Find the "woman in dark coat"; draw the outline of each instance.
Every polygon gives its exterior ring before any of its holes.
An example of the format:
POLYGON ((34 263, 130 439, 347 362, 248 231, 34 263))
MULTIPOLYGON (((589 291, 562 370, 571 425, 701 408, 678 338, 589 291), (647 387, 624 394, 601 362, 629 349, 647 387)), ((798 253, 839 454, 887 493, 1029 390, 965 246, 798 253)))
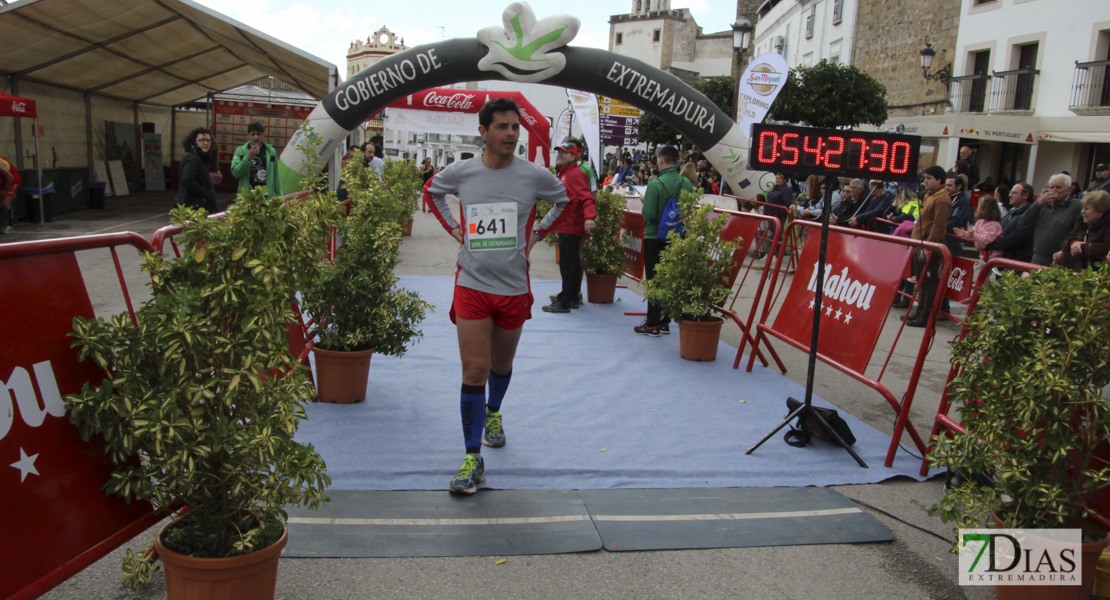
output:
MULTIPOLYGON (((782 173, 775 173, 775 186, 767 195, 767 203, 763 209, 764 215, 778 218, 781 224, 785 227, 790 208, 793 206, 793 198, 786 174, 782 173)), ((770 252, 774 251, 782 230, 777 230, 774 223, 768 223, 768 242, 757 256, 758 259, 770 252)))
POLYGON ((1063 242, 1061 250, 1054 255, 1054 262, 1076 270, 1097 267, 1110 251, 1110 194, 1104 191, 1088 192, 1081 200, 1081 214, 1079 220, 1063 242))
POLYGON ((187 136, 183 144, 185 152, 180 163, 180 167, 176 200, 178 204, 194 208, 204 208, 211 214, 219 212, 213 180, 213 174, 219 175, 218 163, 211 130, 202 127, 194 130, 187 136))

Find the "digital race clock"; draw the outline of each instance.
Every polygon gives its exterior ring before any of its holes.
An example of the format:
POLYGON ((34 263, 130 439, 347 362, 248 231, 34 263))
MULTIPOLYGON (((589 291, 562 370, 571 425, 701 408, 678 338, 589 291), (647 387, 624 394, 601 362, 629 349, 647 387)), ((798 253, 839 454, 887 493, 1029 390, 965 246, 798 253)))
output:
POLYGON ((916 182, 921 137, 886 133, 774 125, 757 123, 752 125, 749 165, 754 170, 806 175, 815 174, 878 180, 916 182))

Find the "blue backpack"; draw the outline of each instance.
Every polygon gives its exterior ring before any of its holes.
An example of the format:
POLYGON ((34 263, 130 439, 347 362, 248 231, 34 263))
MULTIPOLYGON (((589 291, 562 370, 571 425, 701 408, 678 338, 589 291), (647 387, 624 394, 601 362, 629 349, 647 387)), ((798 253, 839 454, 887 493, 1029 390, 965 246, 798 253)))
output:
POLYGON ((657 231, 657 237, 661 240, 666 240, 669 233, 673 231, 677 237, 684 237, 684 228, 677 195, 681 194, 681 185, 677 193, 669 197, 663 207, 657 231))

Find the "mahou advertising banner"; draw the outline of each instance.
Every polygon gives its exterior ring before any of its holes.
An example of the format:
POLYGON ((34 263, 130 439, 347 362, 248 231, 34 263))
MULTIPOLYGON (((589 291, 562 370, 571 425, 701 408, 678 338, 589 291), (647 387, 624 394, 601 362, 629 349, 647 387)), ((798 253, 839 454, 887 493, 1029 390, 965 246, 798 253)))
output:
MULTIPOLYGON (((865 371, 911 255, 911 247, 830 231, 828 244, 818 352, 860 373, 865 371)), ((820 235, 818 229, 812 229, 803 249, 792 284, 773 325, 773 330, 809 349, 815 304, 820 235)))
POLYGON ((0 302, 17 317, 0 320, 0 339, 4 340, 0 361, 0 527, 3 541, 0 545, 0 598, 8 598, 63 566, 152 510, 146 502, 125 503, 124 499, 106 496, 101 489, 113 470, 99 443, 82 441, 77 428, 67 418, 63 397, 78 392, 85 381, 99 382, 105 374, 89 362, 79 363, 70 336, 74 314, 91 318, 94 312, 84 287, 80 268, 72 252, 0 261, 0 302))
POLYGON ((784 57, 776 52, 769 52, 752 59, 738 82, 737 111, 736 120, 739 129, 746 135, 750 135, 752 123, 761 123, 786 81, 789 69, 784 57))

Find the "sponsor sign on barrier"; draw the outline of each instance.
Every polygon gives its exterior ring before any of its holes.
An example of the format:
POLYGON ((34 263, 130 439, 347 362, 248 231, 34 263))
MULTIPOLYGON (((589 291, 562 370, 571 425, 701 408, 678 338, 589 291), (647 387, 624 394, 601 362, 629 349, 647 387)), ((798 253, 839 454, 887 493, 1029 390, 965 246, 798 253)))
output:
MULTIPOLYGON (((911 247, 837 232, 829 232, 818 352, 860 373, 865 371, 911 255, 911 247)), ((772 329, 807 349, 810 345, 816 285, 820 235, 809 235, 800 257, 798 267, 781 309, 777 315, 772 329)))
POLYGON ((113 469, 98 443, 83 443, 76 428, 67 419, 63 398, 79 391, 85 381, 99 382, 105 375, 90 363, 79 363, 69 337, 74 315, 94 316, 75 255, 71 252, 0 260, 0 302, 13 318, 0 319, 0 336, 5 348, 0 360, 0 491, 0 529, 3 533, 0 555, 4 576, 0 578, 0 597, 8 598, 51 575, 92 548, 152 511, 146 502, 125 503, 122 499, 104 495, 101 490, 113 469))
POLYGON ((621 243, 625 253, 625 258, 622 268, 625 273, 637 279, 642 279, 645 267, 643 250, 644 222, 642 216, 637 212, 625 211, 621 231, 621 243))
POLYGON ((975 270, 975 261, 964 257, 956 256, 952 256, 953 266, 948 278, 945 293, 948 299, 955 302, 963 302, 969 299, 972 293, 975 270))

